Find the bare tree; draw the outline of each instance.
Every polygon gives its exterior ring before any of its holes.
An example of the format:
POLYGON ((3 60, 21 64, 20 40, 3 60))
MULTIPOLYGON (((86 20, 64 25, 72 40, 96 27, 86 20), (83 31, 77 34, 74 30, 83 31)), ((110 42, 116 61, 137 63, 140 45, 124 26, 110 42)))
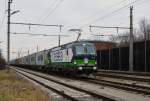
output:
POLYGON ((147 26, 147 30, 148 36, 148 40, 150 40, 150 22, 147 26))
POLYGON ((115 35, 109 38, 109 40, 113 41, 111 42, 116 42, 120 45, 127 45, 129 42, 130 37, 129 39, 130 35, 130 33, 128 32, 123 33, 125 34, 119 35, 115 35))
POLYGON ((143 34, 144 38, 144 39, 149 40, 150 38, 150 22, 144 18, 140 21, 139 25, 140 27, 140 32, 143 34))

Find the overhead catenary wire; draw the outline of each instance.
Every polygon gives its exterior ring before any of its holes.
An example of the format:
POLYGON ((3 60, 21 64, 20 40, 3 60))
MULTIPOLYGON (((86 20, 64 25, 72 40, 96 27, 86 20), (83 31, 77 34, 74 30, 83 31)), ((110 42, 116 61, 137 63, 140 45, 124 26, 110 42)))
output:
POLYGON ((70 36, 68 35, 53 35, 43 34, 39 34, 27 33, 23 33, 11 32, 11 34, 15 34, 18 35, 16 34, 25 35, 38 36, 70 36))
POLYGON ((143 0, 136 0, 132 2, 126 5, 125 5, 122 7, 111 12, 107 14, 96 19, 84 25, 80 26, 80 28, 84 28, 83 27, 88 25, 91 24, 92 24, 99 21, 111 16, 113 14, 127 7, 128 7, 133 4, 137 2, 141 1, 143 0))
POLYGON ((14 32, 10 34, 20 34, 25 35, 38 36, 45 36, 48 37, 48 36, 52 37, 50 36, 54 37, 58 37, 58 46, 60 46, 60 38, 63 37, 69 37, 69 35, 54 35, 42 34, 38 34, 26 33, 18 33, 14 32))
MULTIPOLYGON (((44 18, 45 13, 47 16, 47 14, 54 6, 57 2, 59 0, 54 0, 44 12, 42 13, 37 21, 40 22, 41 22, 42 18, 44 18)), ((48 4, 50 3, 49 1, 48 4)))
MULTIPOLYGON (((115 7, 128 0, 123 0, 121 1, 120 1, 112 5, 111 5, 108 7, 100 11, 99 11, 93 15, 88 17, 86 20, 84 19, 85 20, 80 22, 85 22, 90 20, 90 19, 94 17, 101 12, 104 12, 113 8, 114 7, 115 7)), ((67 28, 79 25, 79 24, 75 25, 72 25, 67 27, 67 28)), ((66 29, 66 28, 65 27, 65 29, 66 29)))
MULTIPOLYGON (((144 6, 141 4, 144 4, 150 2, 150 0, 146 0, 136 3, 135 7, 136 5, 136 8, 140 6, 144 6)), ((122 21, 119 25, 118 23, 118 26, 127 24, 129 22, 125 21, 123 23, 122 21)), ((135 25, 139 24, 139 21, 134 21, 134 25, 133 23, 134 27, 135 25)))
MULTIPOLYGON (((58 7, 60 5, 63 0, 54 0, 48 8, 44 11, 44 13, 40 16, 40 18, 37 20, 39 23, 43 23, 48 17, 50 15, 49 13, 51 13, 52 14, 58 7), (44 16, 46 14, 46 16, 44 16), (49 12, 49 13, 48 12, 49 12)), ((35 29, 32 29, 32 30, 37 30, 38 28, 35 29)), ((61 31, 61 28, 60 28, 61 31)))
POLYGON ((128 35, 115 35, 111 34, 107 35, 103 34, 92 34, 90 35, 97 36, 106 36, 110 37, 114 36, 121 37, 128 37, 128 35))
MULTIPOLYGON (((52 2, 52 4, 49 7, 48 9, 45 10, 44 13, 41 15, 42 17, 40 17, 38 21, 39 23, 44 23, 44 22, 59 6, 64 0, 54 0, 54 2, 52 2), (44 13, 46 13, 46 16, 44 17, 44 13), (57 2, 57 1, 59 1, 57 2), (49 11, 50 10, 50 11, 49 11), (49 13, 48 12, 49 12, 49 13)), ((61 29, 63 26, 60 26, 60 31, 61 31, 61 29)), ((38 28, 35 29, 32 29, 32 30, 37 30, 38 28)))
POLYGON ((29 30, 30 30, 30 26, 39 26, 52 27, 59 27, 60 32, 61 32, 63 25, 57 25, 59 24, 55 25, 45 24, 40 24, 28 23, 16 22, 10 22, 10 24, 19 25, 25 25, 29 26, 29 30))
POLYGON ((0 33, 1 31, 6 17, 6 9, 7 3, 6 5, 6 0, 5 0, 4 5, 4 14, 2 18, 2 21, 0 25, 0 33))
POLYGON ((139 7, 139 5, 142 6, 140 5, 148 2, 150 2, 150 0, 145 0, 137 4, 139 7))
POLYGON ((27 25, 31 26, 29 25, 38 26, 48 26, 61 27, 59 26, 63 27, 63 25, 53 25, 43 24, 39 24, 27 23, 14 22, 9 23, 11 24, 15 24, 18 25, 16 24, 21 25, 27 25))
MULTIPOLYGON (((150 0, 146 0, 136 3, 135 7, 136 5, 136 8, 140 6, 144 6, 141 4, 144 4, 150 2, 150 0)), ((139 21, 134 21, 134 24, 133 25, 135 26, 139 24, 139 21)), ((125 22, 120 23, 119 26, 122 24, 123 25, 124 23, 124 25, 128 23, 127 21, 125 22)))
POLYGON ((100 28, 110 28, 115 29, 113 28, 117 29, 115 28, 126 29, 131 29, 127 27, 116 27, 104 26, 99 26, 91 25, 88 27, 93 28, 91 27, 100 28))
POLYGON ((6 14, 4 14, 2 18, 2 21, 0 27, 0 31, 1 31, 6 17, 6 14))
POLYGON ((114 27, 110 26, 112 27, 108 26, 100 26, 90 25, 89 28, 90 32, 92 32, 92 28, 99 28, 103 29, 101 28, 106 29, 116 29, 117 31, 117 35, 119 31, 119 29, 128 29, 129 30, 131 28, 127 27, 117 27, 119 26, 114 27))
POLYGON ((44 22, 52 13, 53 15, 53 13, 60 5, 64 0, 60 0, 55 6, 47 15, 41 22, 44 22))

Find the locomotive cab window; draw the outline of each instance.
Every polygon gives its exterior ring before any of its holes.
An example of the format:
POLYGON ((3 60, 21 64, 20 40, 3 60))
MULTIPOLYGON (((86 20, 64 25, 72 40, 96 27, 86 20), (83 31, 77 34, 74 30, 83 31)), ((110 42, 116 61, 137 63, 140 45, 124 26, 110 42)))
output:
POLYGON ((86 54, 96 54, 95 51, 94 46, 90 45, 88 45, 82 44, 84 45, 79 45, 75 46, 76 53, 77 55, 86 54))

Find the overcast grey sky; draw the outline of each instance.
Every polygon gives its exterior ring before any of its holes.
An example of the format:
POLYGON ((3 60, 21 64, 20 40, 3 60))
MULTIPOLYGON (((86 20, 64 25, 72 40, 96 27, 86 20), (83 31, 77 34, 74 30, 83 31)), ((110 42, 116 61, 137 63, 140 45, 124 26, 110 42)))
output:
MULTIPOLYGON (((12 11, 19 10, 21 11, 11 17, 11 22, 21 22, 30 23, 53 24, 59 24, 64 25, 64 27, 61 33, 59 32, 59 28, 53 27, 43 27, 31 26, 30 31, 28 26, 16 25, 11 25, 11 32, 17 32, 39 34, 47 34, 52 35, 65 34, 70 35, 69 37, 65 37, 61 38, 61 44, 76 40, 77 36, 78 35, 72 32, 68 32, 69 29, 74 28, 82 28, 83 32, 83 34, 81 38, 84 39, 92 38, 92 34, 102 33, 103 34, 116 34, 116 30, 108 29, 99 29, 93 30, 93 33, 89 32, 88 26, 91 25, 114 26, 124 26, 129 27, 129 6, 122 9, 114 13, 110 13, 112 12, 127 5, 132 2, 137 1, 138 2, 133 3, 134 9, 134 26, 137 27, 138 25, 139 20, 143 18, 144 17, 148 19, 150 18, 150 0, 13 0, 13 2, 11 6, 12 11)), ((38 44, 39 50, 48 49, 58 45, 58 37, 47 37, 39 36, 17 35, 11 35, 11 55, 11 59, 17 57, 17 54, 12 52, 16 52, 20 51, 25 52, 27 52, 22 55, 26 55, 28 50, 32 53, 36 51, 36 48, 38 44)), ((5 11, 7 8, 7 1, 9 0, 0 0, 0 41, 4 41, 0 46, 2 49, 4 55, 6 58, 7 32, 6 34, 7 28, 7 14, 5 11)), ((122 30, 121 29, 120 34, 126 30, 122 30)))

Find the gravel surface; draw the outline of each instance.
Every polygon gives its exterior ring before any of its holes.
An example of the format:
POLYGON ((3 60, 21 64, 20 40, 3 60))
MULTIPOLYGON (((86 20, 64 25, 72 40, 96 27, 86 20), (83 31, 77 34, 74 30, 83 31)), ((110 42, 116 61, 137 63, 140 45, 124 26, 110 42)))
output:
POLYGON ((96 76, 96 79, 104 80, 116 82, 130 84, 143 86, 150 87, 150 84, 146 82, 143 82, 130 80, 121 79, 117 78, 105 77, 96 76))
POLYGON ((122 90, 109 87, 105 86, 101 86, 96 84, 87 83, 83 81, 80 81, 63 78, 65 79, 63 79, 59 77, 49 75, 41 73, 38 74, 43 75, 47 77, 55 80, 60 81, 64 83, 72 85, 80 88, 87 89, 94 92, 104 95, 118 98, 122 99, 126 101, 150 101, 150 97, 149 96, 145 96, 141 94, 132 93, 127 91, 122 90))
POLYGON ((51 101, 63 101, 61 100, 63 97, 59 95, 48 89, 44 87, 32 80, 31 80, 23 75, 19 73, 17 74, 21 76, 24 78, 35 85, 37 87, 41 89, 45 94, 49 96, 50 100, 51 101))
MULTIPOLYGON (((104 74, 113 75, 126 77, 136 78, 143 79, 149 79, 150 81, 150 76, 145 76, 133 75, 123 74, 111 73, 106 73, 102 72, 104 73, 101 72, 97 73, 103 75, 104 74)), ((144 82, 144 81, 143 80, 143 82, 144 82)))
MULTIPOLYGON (((31 77, 32 77, 37 80, 41 80, 39 81, 47 85, 60 91, 68 95, 77 99, 81 101, 101 101, 97 99, 92 97, 91 95, 85 94, 85 93, 74 90, 62 85, 58 84, 42 78, 40 77, 38 77, 34 75, 20 71, 23 73, 31 77)), ((56 97, 57 99, 58 100, 64 101, 64 99, 56 94, 57 93, 53 93, 50 91, 48 91, 51 97, 52 96, 54 95, 55 99, 56 97)), ((41 88, 44 89, 46 88, 41 88)))

